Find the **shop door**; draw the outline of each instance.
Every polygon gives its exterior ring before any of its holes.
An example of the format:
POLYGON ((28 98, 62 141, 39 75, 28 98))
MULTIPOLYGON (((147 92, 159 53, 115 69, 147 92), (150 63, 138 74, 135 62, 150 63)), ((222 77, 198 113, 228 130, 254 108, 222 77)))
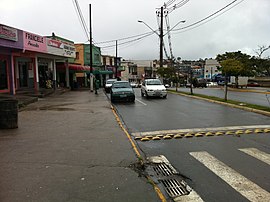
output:
POLYGON ((27 63, 25 62, 19 62, 19 83, 20 87, 28 87, 28 72, 27 63))
POLYGON ((1 60, 0 58, 0 90, 4 90, 8 89, 8 80, 7 67, 6 60, 1 60))

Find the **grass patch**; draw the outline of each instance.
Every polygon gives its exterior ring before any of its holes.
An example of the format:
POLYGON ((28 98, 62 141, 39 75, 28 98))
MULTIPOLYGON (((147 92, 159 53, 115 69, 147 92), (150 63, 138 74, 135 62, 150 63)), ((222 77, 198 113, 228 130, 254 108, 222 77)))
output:
POLYGON ((228 100, 226 101, 222 98, 217 97, 213 96, 210 96, 202 94, 195 94, 194 92, 192 96, 190 93, 186 92, 171 90, 167 90, 174 93, 176 93, 183 94, 191 96, 204 98, 208 99, 225 103, 234 104, 234 105, 243 106, 248 108, 260 110, 268 112, 270 112, 270 107, 263 106, 259 105, 253 104, 242 102, 237 101, 233 100, 228 100))

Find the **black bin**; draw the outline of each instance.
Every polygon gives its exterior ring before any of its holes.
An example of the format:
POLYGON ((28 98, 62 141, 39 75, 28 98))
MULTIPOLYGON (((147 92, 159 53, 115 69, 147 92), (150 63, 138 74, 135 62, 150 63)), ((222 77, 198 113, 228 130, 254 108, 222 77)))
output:
POLYGON ((13 99, 3 100, 0 99, 0 128, 3 129, 11 129, 18 128, 18 100, 13 99))

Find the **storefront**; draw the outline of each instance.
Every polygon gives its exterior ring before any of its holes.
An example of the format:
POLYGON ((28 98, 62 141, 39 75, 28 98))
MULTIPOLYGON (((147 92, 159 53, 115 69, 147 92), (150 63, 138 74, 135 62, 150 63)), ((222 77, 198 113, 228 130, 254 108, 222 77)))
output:
POLYGON ((22 51, 23 47, 22 36, 23 35, 21 30, 18 30, 14 28, 9 27, 5 25, 0 24, 0 93, 4 93, 15 94, 14 74, 13 67, 13 61, 12 54, 13 52, 22 51))
POLYGON ((53 65, 55 73, 53 76, 55 75, 54 81, 55 80, 57 86, 64 87, 71 87, 70 84, 73 80, 73 75, 70 71, 68 67, 68 59, 74 60, 76 53, 74 42, 57 36, 53 33, 52 36, 47 36, 47 53, 53 55, 54 55, 55 60, 54 59, 53 65))

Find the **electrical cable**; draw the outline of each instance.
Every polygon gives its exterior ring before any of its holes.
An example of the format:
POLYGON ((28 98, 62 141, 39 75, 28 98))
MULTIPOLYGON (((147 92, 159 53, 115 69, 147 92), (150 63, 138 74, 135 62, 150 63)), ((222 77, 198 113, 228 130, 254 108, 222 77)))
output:
POLYGON ((187 31, 189 31, 196 28, 209 22, 215 19, 221 15, 225 13, 238 5, 244 1, 246 0, 241 0, 241 1, 237 3, 231 7, 226 10, 223 11, 212 18, 207 20, 208 21, 202 22, 203 23, 197 25, 194 27, 192 27, 186 30, 175 32, 177 33, 173 33, 171 34, 176 34, 183 33, 187 31))
POLYGON ((78 3, 77 0, 74 0, 72 1, 76 11, 77 15, 79 18, 79 20, 83 29, 88 40, 88 41, 90 40, 89 33, 88 29, 83 16, 82 12, 78 3))
MULTIPOLYGON (((152 32, 148 33, 148 34, 135 39, 129 41, 123 42, 118 44, 119 46, 125 44, 133 42, 141 39, 145 38, 154 34, 154 32, 152 32)), ((102 47, 99 47, 104 49, 105 48, 115 47, 117 45, 111 45, 102 47)))
MULTIPOLYGON (((177 31, 189 28, 196 25, 201 23, 206 20, 219 13, 233 4, 239 0, 235 0, 231 2, 222 8, 215 12, 200 20, 187 26, 177 29, 173 30, 170 31, 177 31)), ((240 3, 244 1, 245 0, 242 0, 240 3)))

